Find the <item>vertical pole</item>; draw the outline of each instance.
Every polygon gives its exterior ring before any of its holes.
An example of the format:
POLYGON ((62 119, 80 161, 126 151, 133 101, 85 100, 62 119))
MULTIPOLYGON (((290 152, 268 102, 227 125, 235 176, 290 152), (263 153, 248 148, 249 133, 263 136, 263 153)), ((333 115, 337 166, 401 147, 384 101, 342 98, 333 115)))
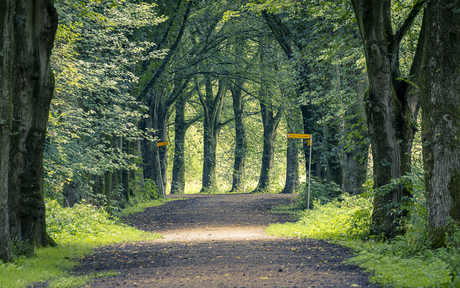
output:
POLYGON ((158 170, 160 178, 159 177, 160 182, 160 186, 162 194, 164 199, 166 199, 165 194, 163 183, 162 175, 161 170, 160 160, 159 155, 159 149, 157 141, 155 141, 156 146, 157 158, 158 166, 158 170))
POLYGON ((309 167, 308 184, 307 201, 307 210, 309 210, 310 191, 311 177, 311 164, 312 146, 312 138, 310 135, 310 140, 306 140, 308 141, 306 142, 310 141, 310 145, 309 162, 309 167))

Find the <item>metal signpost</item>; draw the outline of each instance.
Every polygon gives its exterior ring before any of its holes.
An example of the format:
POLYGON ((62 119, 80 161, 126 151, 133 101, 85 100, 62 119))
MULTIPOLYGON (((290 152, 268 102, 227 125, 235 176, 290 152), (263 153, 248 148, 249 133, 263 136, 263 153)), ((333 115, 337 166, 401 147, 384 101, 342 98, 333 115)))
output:
POLYGON ((167 142, 156 142, 157 149, 156 149, 157 154, 158 170, 159 168, 160 183, 162 194, 164 199, 166 198, 165 195, 165 190, 164 188, 162 176, 161 169, 159 154, 159 149, 158 147, 167 145, 169 143, 167 142))
POLYGON ((310 189, 311 175, 311 165, 312 145, 312 134, 295 134, 289 133, 288 135, 287 133, 287 138, 307 139, 307 146, 311 147, 310 148, 309 159, 309 163, 308 182, 307 203, 307 210, 309 210, 310 189))

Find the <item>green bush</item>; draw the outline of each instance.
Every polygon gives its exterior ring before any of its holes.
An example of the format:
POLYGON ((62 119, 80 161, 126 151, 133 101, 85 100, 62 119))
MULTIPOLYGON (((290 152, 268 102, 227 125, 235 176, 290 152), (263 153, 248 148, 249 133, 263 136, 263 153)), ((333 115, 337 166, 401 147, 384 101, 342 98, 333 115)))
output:
MULTIPOLYGON (((312 177, 310 185, 310 195, 309 199, 310 199, 309 207, 311 208, 318 204, 323 204, 327 203, 340 196, 343 192, 340 186, 333 181, 329 182, 322 182, 318 177, 312 177)), ((300 187, 300 195, 303 200, 298 203, 299 204, 298 209, 306 209, 307 205, 306 205, 308 197, 308 184, 305 184, 300 187)))
POLYGON ((116 218, 108 214, 103 207, 97 207, 85 202, 75 205, 71 208, 62 208, 55 199, 46 203, 47 231, 52 238, 59 244, 79 244, 99 245, 107 243, 111 243, 127 241, 138 241, 155 237, 152 233, 142 232, 123 224, 116 218))

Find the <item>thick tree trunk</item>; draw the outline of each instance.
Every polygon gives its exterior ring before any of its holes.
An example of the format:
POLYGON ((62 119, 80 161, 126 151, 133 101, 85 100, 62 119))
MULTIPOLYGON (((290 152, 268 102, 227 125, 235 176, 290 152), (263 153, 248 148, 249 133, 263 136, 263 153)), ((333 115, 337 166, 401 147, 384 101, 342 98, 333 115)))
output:
POLYGON ((446 237, 446 232, 449 233, 449 217, 458 223, 460 222, 460 98, 459 94, 460 80, 460 13, 460 2, 451 0, 436 0, 428 2, 425 13, 426 17, 427 31, 421 76, 419 83, 421 90, 422 124, 423 159, 425 174, 425 185, 427 201, 428 225, 428 241, 434 247, 439 247, 445 245, 446 237))
POLYGON ((233 172, 233 176, 232 187, 230 192, 236 192, 244 189, 244 184, 243 180, 244 174, 244 162, 245 162, 247 146, 246 135, 244 124, 244 105, 242 95, 242 91, 243 83, 236 83, 230 87, 233 100, 233 106, 235 121, 235 151, 233 172))
POLYGON ((336 124, 330 125, 324 125, 322 130, 323 134, 323 146, 327 147, 326 151, 328 151, 327 155, 324 160, 325 166, 325 180, 328 182, 334 182, 337 184, 342 185, 343 175, 343 171, 341 155, 337 152, 337 148, 340 144, 337 136, 339 133, 338 128, 336 124))
POLYGON ((346 120, 346 126, 353 127, 358 131, 360 136, 353 136, 351 140, 353 147, 351 150, 347 151, 343 154, 343 191, 353 195, 363 193, 362 186, 367 180, 368 155, 369 147, 367 131, 365 124, 361 119, 365 119, 363 97, 367 83, 367 77, 359 77, 360 73, 362 75, 363 71, 357 71, 356 80, 357 78, 356 87, 356 96, 359 100, 357 104, 353 105, 350 109, 350 119, 346 120))
POLYGON ((272 108, 266 102, 269 98, 264 97, 265 93, 262 89, 261 92, 261 99, 260 103, 262 119, 263 127, 263 142, 262 161, 261 168, 258 185, 254 190, 253 193, 261 191, 264 191, 269 188, 270 184, 270 175, 272 168, 273 164, 274 152, 274 142, 276 138, 277 130, 278 126, 280 122, 282 113, 280 111, 275 115, 272 108))
MULTIPOLYGON (((142 159, 143 175, 144 179, 151 179, 151 180, 155 179, 154 164, 156 159, 154 143, 155 143, 147 139, 143 139, 141 143, 142 147, 142 159)), ((149 129, 154 129, 153 124, 152 117, 153 119, 153 114, 152 110, 149 110, 149 118, 144 118, 141 122, 141 129, 145 131, 149 129)), ((149 104, 151 100, 148 103, 150 108, 149 104)))
POLYGON ((296 143, 296 139, 288 139, 287 150, 287 157, 286 177, 285 186, 281 193, 294 193, 298 187, 300 183, 299 178, 299 164, 298 151, 296 143))
POLYGON ((185 110, 187 99, 186 93, 182 93, 181 97, 176 100, 175 107, 176 112, 175 119, 175 146, 173 168, 172 175, 171 190, 170 194, 183 194, 185 185, 185 140, 187 128, 187 124, 185 118, 185 110))
MULTIPOLYGON (((167 146, 155 147, 156 143, 145 139, 143 142, 144 150, 143 148, 144 171, 144 179, 153 179, 159 192, 161 189, 160 174, 159 172, 161 168, 161 173, 163 184, 166 184, 167 174, 167 146), (160 167, 158 167, 158 156, 160 161, 160 167)), ((148 102, 150 110, 149 111, 149 119, 145 120, 143 124, 143 127, 156 130, 157 142, 163 142, 168 140, 168 134, 167 124, 169 117, 169 106, 165 105, 162 93, 158 92, 148 102)))
POLYGON ((214 187, 216 183, 216 153, 219 131, 215 131, 211 124, 205 120, 204 126, 203 143, 203 153, 204 161, 203 165, 202 184, 202 192, 206 189, 214 187))
POLYGON ((11 73, 13 69, 13 61, 10 60, 14 57, 14 43, 13 34, 15 1, 4 1, 0 3, 0 38, 0 120, 0 211, 0 260, 7 262, 11 261, 9 228, 8 201, 8 172, 9 160, 10 142, 11 124, 13 108, 12 99, 14 98, 13 89, 13 81, 11 73))
MULTIPOLYGON (((399 178, 410 171, 411 150, 415 130, 414 125, 417 116, 419 104, 418 96, 410 93, 411 85, 399 79, 399 43, 417 15, 422 8, 423 1, 414 5, 413 10, 396 33, 392 32, 390 6, 385 0, 352 0, 364 48, 369 82, 369 87, 366 97, 366 113, 372 149, 374 176, 374 188, 378 188, 390 183, 392 179, 399 178)), ((392 237, 399 233, 396 229, 398 225, 397 221, 403 215, 392 211, 402 211, 394 208, 402 201, 411 197, 410 193, 401 185, 383 195, 378 193, 374 198, 374 209, 372 217, 372 234, 383 234, 388 237, 392 237)), ((418 51, 415 56, 411 71, 411 77, 418 75, 420 54, 418 51)))
POLYGON ((367 170, 368 152, 369 146, 360 144, 361 139, 354 138, 354 141, 357 145, 349 151, 346 151, 343 155, 343 191, 353 195, 361 194, 363 191, 362 186, 366 181, 367 174, 367 170))
POLYGON ((11 59, 3 59, 12 63, 11 76, 13 92, 13 115, 9 159, 8 197, 10 232, 10 237, 16 241, 27 241, 32 245, 44 246, 55 243, 46 233, 44 196, 43 185, 43 156, 49 110, 54 87, 54 78, 50 66, 50 57, 57 25, 57 14, 51 0, 23 0, 8 4, 7 16, 1 20, 9 19, 13 21, 12 28, 8 31, 14 33, 14 52, 10 53, 11 59), (15 17, 9 18, 10 14, 15 17))
POLYGON ((203 164, 202 185, 201 191, 214 187, 216 183, 216 151, 219 133, 221 126, 220 119, 226 87, 226 80, 219 80, 219 86, 216 94, 214 97, 212 80, 209 75, 204 75, 205 90, 205 98, 201 93, 197 82, 197 89, 200 99, 200 101, 204 109, 204 126, 203 145, 204 155, 203 153, 204 160, 203 164))
MULTIPOLYGON (((304 134, 314 134, 317 130, 315 126, 316 120, 316 115, 315 111, 316 107, 312 105, 301 105, 300 108, 301 109, 304 134)), ((315 136, 312 142, 313 147, 312 156, 311 174, 321 179, 322 178, 321 174, 321 170, 320 151, 316 147, 319 142, 320 144, 320 139, 318 139, 315 136)), ((303 140, 303 151, 304 153, 306 174, 308 175, 309 171, 310 148, 307 144, 307 140, 303 140)))

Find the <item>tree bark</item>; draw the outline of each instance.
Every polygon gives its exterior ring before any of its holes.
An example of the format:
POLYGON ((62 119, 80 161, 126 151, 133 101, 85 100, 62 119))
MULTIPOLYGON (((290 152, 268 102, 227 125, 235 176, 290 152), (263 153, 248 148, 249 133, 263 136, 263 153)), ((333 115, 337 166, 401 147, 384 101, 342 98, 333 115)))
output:
POLYGON ((235 192, 240 191, 244 189, 244 184, 243 180, 244 176, 244 164, 246 156, 247 145, 246 134, 244 124, 244 105, 242 96, 242 92, 243 82, 239 80, 237 83, 233 84, 230 88, 233 100, 233 106, 235 121, 235 154, 234 161, 233 174, 232 187, 230 192, 235 192))
POLYGON ((1 21, 13 21, 12 26, 8 31, 13 33, 13 49, 9 55, 13 59, 3 59, 12 63, 10 72, 12 83, 13 122, 12 122, 9 157, 8 196, 10 237, 16 241, 28 241, 30 245, 44 246, 56 244, 46 233, 44 196, 43 185, 43 156, 49 110, 54 88, 54 78, 50 66, 50 57, 58 20, 55 8, 50 0, 24 0, 20 1, 7 1, 8 8, 6 17, 1 21))
POLYGON ((274 152, 274 142, 276 138, 277 130, 282 114, 279 110, 275 116, 272 106, 271 108, 268 102, 269 100, 267 95, 263 88, 261 88, 260 93, 260 103, 263 127, 263 142, 262 161, 261 168, 258 185, 253 191, 252 193, 263 191, 269 188, 270 184, 270 173, 272 169, 273 164, 274 152))
POLYGON ((281 192, 282 193, 294 193, 298 187, 300 183, 299 178, 299 162, 298 151, 295 139, 288 139, 287 152, 286 157, 287 161, 285 186, 281 192))
MULTIPOLYGON (((301 105, 300 107, 302 115, 304 134, 314 134, 317 130, 315 126, 316 120, 316 112, 315 114, 316 107, 312 105, 301 105)), ((321 156, 320 149, 316 149, 317 144, 321 143, 319 137, 314 137, 312 144, 313 145, 311 161, 312 161, 311 170, 312 168, 311 174, 321 179, 322 179, 321 166, 321 156)), ((305 161, 306 174, 308 175, 309 171, 310 148, 307 144, 307 140, 303 140, 303 149, 305 161)))
POLYGON ((187 95, 184 93, 175 101, 175 112, 176 110, 175 119, 175 147, 173 165, 171 188, 170 194, 183 194, 185 185, 185 142, 186 132, 188 127, 185 118, 185 110, 187 99, 187 95))
POLYGON ((13 80, 11 74, 13 67, 11 60, 14 54, 13 25, 15 5, 15 1, 5 1, 0 3, 0 38, 0 130, 0 260, 7 262, 11 261, 10 247, 8 201, 8 172, 11 126, 13 107, 12 101, 13 97, 13 80))
MULTIPOLYGON (((161 189, 161 181, 163 181, 163 186, 166 182, 167 176, 167 145, 158 147, 155 142, 144 140, 144 147, 143 151, 144 163, 144 178, 154 180, 159 192, 161 189), (160 168, 158 165, 158 156, 160 161, 160 168), (162 179, 160 181, 160 170, 162 179), (158 155, 157 154, 157 148, 158 150, 158 155)), ((157 142, 163 142, 168 140, 168 133, 167 122, 168 124, 170 106, 164 96, 162 91, 156 91, 155 95, 148 101, 149 107, 149 118, 144 122, 145 128, 153 129, 156 131, 155 135, 157 139, 157 142)))
POLYGON ((342 185, 343 175, 343 171, 341 155, 338 153, 337 148, 340 144, 337 135, 339 134, 339 130, 336 124, 332 124, 328 125, 323 125, 322 129, 323 135, 322 140, 323 138, 322 144, 328 148, 322 150, 328 151, 327 155, 324 160, 325 166, 325 180, 328 182, 333 182, 339 185, 342 185))
POLYGON ((449 218, 453 219, 456 223, 460 223, 460 99, 459 95, 460 79, 460 52, 458 48, 460 44, 460 2, 451 0, 428 1, 425 11, 427 28, 425 46, 421 76, 419 81, 421 94, 423 158, 425 174, 425 181, 428 221, 428 240, 431 245, 436 248, 446 244, 446 235, 449 231, 449 218))
MULTIPOLYGON (((423 7, 423 1, 415 4, 410 14, 394 34, 391 25, 391 2, 383 0, 352 0, 365 52, 367 70, 369 79, 369 88, 366 95, 366 113, 372 149, 374 176, 374 188, 378 188, 390 183, 392 179, 399 178, 410 171, 411 150, 414 136, 416 119, 419 108, 419 98, 417 94, 411 93, 412 86, 405 81, 400 81, 399 62, 399 44, 415 18, 423 7)), ((388 237, 393 237, 400 232, 396 230, 398 226, 397 221, 404 214, 391 212, 401 210, 396 207, 402 200, 411 198, 410 193, 401 185, 387 193, 375 195, 371 234, 383 234, 388 237)), ((411 80, 418 76, 420 65, 421 54, 418 50, 414 58, 410 75, 411 80)))
MULTIPOLYGON (((369 145, 363 144, 361 139, 357 137, 353 137, 352 141, 355 143, 353 148, 343 154, 343 191, 348 193, 352 195, 357 195, 363 193, 362 186, 366 181, 367 173, 367 167, 368 153, 369 145)), ((358 120, 359 116, 355 116, 350 122, 350 126, 361 124, 358 120)), ((355 109, 351 109, 354 111, 350 113, 360 113, 355 109)))
POLYGON ((360 76, 358 75, 363 75, 363 71, 356 71, 356 97, 360 100, 350 108, 350 118, 346 120, 346 126, 351 127, 357 127, 356 130, 359 131, 359 136, 353 136, 351 140, 352 148, 344 153, 343 158, 343 191, 353 195, 361 194, 363 191, 362 186, 366 181, 367 175, 369 143, 365 122, 361 119, 365 119, 363 97, 367 83, 367 77, 360 76))
POLYGON ((216 153, 218 138, 221 126, 220 119, 226 87, 226 80, 219 80, 219 87, 216 95, 214 97, 212 79, 209 75, 204 75, 205 89, 205 97, 201 94, 197 82, 197 89, 200 99, 200 101, 204 109, 204 123, 203 146, 204 155, 203 156, 204 160, 203 164, 202 185, 201 191, 214 187, 216 183, 216 153))

